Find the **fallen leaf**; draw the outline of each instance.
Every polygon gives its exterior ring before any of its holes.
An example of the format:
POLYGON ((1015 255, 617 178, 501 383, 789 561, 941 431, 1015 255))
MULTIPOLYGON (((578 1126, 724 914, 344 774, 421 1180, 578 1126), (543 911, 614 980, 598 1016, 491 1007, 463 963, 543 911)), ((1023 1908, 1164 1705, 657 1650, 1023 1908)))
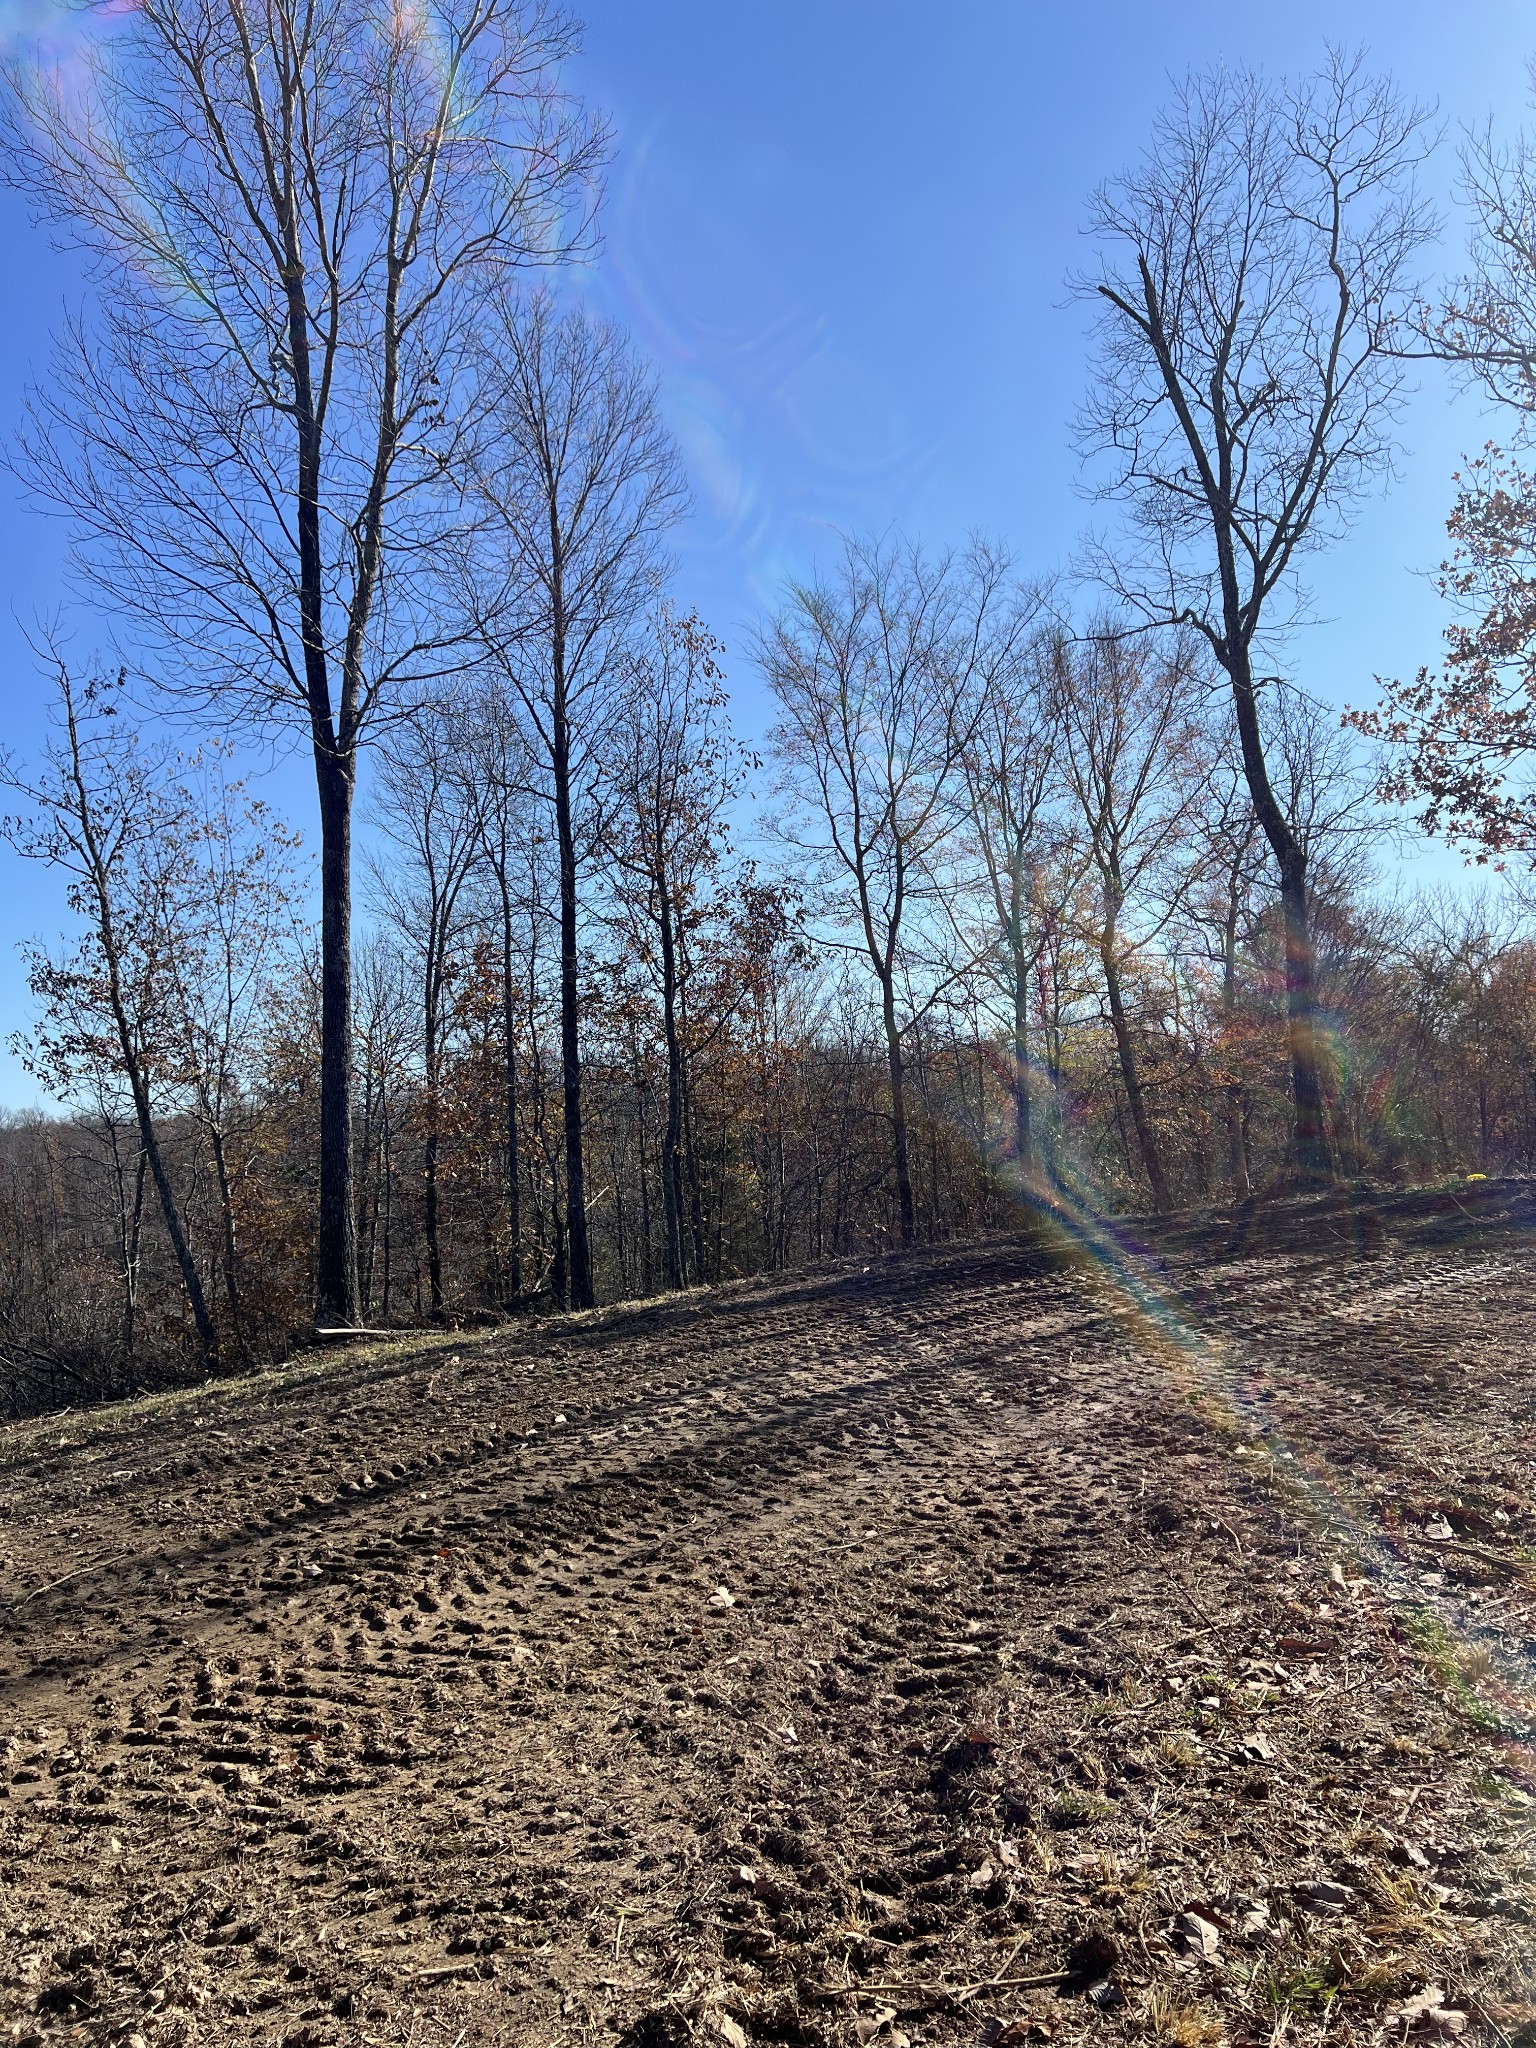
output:
POLYGON ((1453 1541, 1454 1532, 1449 1523, 1442 1518, 1438 1517, 1429 1521, 1424 1525, 1423 1534, 1426 1540, 1437 1543, 1453 1541))
POLYGON ((1195 1912, 1186 1912, 1179 1915, 1172 1924, 1171 1939, 1180 1951, 1210 1962, 1218 1961, 1220 1952, 1220 1931, 1208 1920, 1195 1912))
POLYGON ((1390 2013, 1389 2017, 1400 2020, 1408 2027, 1445 2038, 1454 2038, 1464 2033, 1469 2023, 1468 2014, 1442 2004, 1445 1994, 1442 1985, 1430 1984, 1390 2013))
POLYGON ((1295 1887, 1295 1896, 1306 1911, 1321 1914, 1332 1914, 1340 1912, 1355 1901, 1357 1894, 1352 1888, 1329 1881, 1315 1881, 1295 1887))
POLYGON ((1442 1986, 1430 1983, 1423 1990, 1406 2000, 1397 2008, 1392 2016, 1410 2022, 1416 2020, 1424 2013, 1442 2005, 1445 1994, 1442 1986))

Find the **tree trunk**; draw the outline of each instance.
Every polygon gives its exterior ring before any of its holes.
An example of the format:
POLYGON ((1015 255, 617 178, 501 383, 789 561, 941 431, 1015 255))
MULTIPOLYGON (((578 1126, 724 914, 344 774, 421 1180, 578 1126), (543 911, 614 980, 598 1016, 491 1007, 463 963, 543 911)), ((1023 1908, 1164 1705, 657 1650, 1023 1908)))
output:
POLYGON ((236 1225, 223 1126, 216 1118, 209 1118, 208 1127, 219 1196, 222 1228, 222 1259, 231 1333, 238 1351, 244 1351, 243 1322, 239 1286, 236 1225))
POLYGON ((424 1148, 424 1231, 427 1253, 430 1310, 434 1316, 441 1314, 444 1298, 443 1293, 439 1217, 438 1157, 439 1153, 438 1100, 436 1086, 429 1084, 426 1091, 426 1111, 427 1125, 424 1148))
POLYGON ((443 1310, 443 1297, 439 1200, 441 982, 446 914, 433 905, 424 978, 423 1036, 425 1135, 423 1158, 424 1196, 424 1234, 427 1253, 430 1312, 437 1317, 443 1310))
POLYGON ((511 895, 504 862, 497 868, 502 910, 502 995, 504 1050, 504 1110, 507 1218, 509 1241, 508 1264, 509 1296, 514 1302, 522 1296, 523 1284, 521 1233, 520 1164, 518 1136, 515 989, 511 895))
POLYGON ((1029 1082, 1029 963, 1024 957, 1022 946, 1015 941, 1013 948, 1013 1156, 1017 1178, 1024 1187, 1032 1186, 1035 1178, 1035 1167, 1029 1082))
POLYGON ((387 1100, 382 1105, 381 1146, 381 1176, 384 1185, 382 1312, 386 1325, 390 1314, 392 1294, 392 1253, 394 1170, 393 1150, 387 1100))
POLYGON ((1150 1123, 1135 1049, 1124 1008, 1123 993, 1116 954, 1116 908, 1111 902, 1106 909, 1105 927, 1100 954, 1120 1068, 1138 1151, 1157 1212, 1164 1213, 1172 1206, 1158 1148, 1150 1123))
MULTIPOLYGON (((1240 1079, 1227 1080, 1223 1090, 1228 1141, 1229 1173, 1235 1198, 1245 1202, 1252 1192, 1247 1152, 1245 1089, 1240 1079)), ((1223 927, 1223 969, 1222 990, 1223 1048, 1226 1064, 1231 1065, 1236 1016, 1237 922, 1239 876, 1235 868, 1229 879, 1228 914, 1223 927)))
POLYGON ((118 1192, 120 1271, 123 1293, 120 1342, 124 1367, 132 1368, 136 1346, 136 1314, 138 1291, 138 1274, 146 1173, 146 1161, 142 1146, 137 1149, 134 1162, 132 1201, 128 1200, 117 1131, 113 1124, 110 1134, 118 1192))
POLYGON ((695 1281, 702 1284, 706 1276, 705 1231, 698 1143, 692 1093, 686 1068, 681 1068, 681 1095, 685 1149, 684 1167, 695 1281))
POLYGON ((683 1062, 677 1019, 677 982, 675 937, 669 896, 664 885, 658 893, 657 922, 661 944, 663 1015, 667 1068, 665 1124, 662 1149, 664 1220, 668 1283, 678 1289, 686 1284, 683 1226, 684 1213, 683 1136, 683 1062))
POLYGON ((1305 857, 1294 842, 1281 861, 1281 897, 1285 928, 1287 1001, 1297 1167, 1303 1179, 1327 1179, 1332 1167, 1327 1140, 1315 1011, 1315 955, 1310 926, 1305 857))
POLYGON ((382 1176, 376 1122, 377 1102, 371 1075, 366 1086, 362 1126, 362 1151, 366 1188, 363 1204, 366 1222, 360 1241, 359 1264, 359 1299, 364 1313, 371 1318, 381 1206, 381 1188, 382 1176))
POLYGON ((570 775, 570 744, 562 677, 557 672, 553 726, 553 772, 558 844, 560 907, 560 1008, 565 1160, 565 1264, 572 1308, 591 1308, 595 1303, 589 1242, 584 1173, 579 1002, 578 899, 570 775))
POLYGON ((651 1201, 647 1163, 647 1137, 648 1109, 645 1085, 637 1055, 636 1066, 636 1102, 639 1143, 637 1147, 637 1176, 640 1213, 641 1267, 641 1292, 647 1298, 655 1292, 654 1255, 651 1201))
POLYGON ((1315 1023, 1315 956, 1310 926, 1306 881, 1306 857, 1276 799, 1268 777, 1247 645, 1235 629, 1235 600, 1229 604, 1228 637, 1224 659, 1231 679, 1245 775, 1256 816, 1277 862, 1284 924, 1289 1049, 1292 1079, 1294 1145, 1297 1169, 1304 1180, 1326 1179, 1331 1171, 1323 1114, 1323 1096, 1315 1023))
POLYGON ((163 1158, 145 1084, 136 1066, 129 1078, 143 1148, 195 1326, 205 1366, 216 1370, 219 1360, 218 1339, 163 1158))
POLYGON ((898 1214, 898 1240, 902 1247, 910 1247, 915 1242, 915 1208, 910 1175, 908 1135, 905 1098, 905 1075, 900 1033, 895 1013, 893 988, 888 976, 882 978, 882 1013, 886 1038, 898 1214))
POLYGON ((551 1287, 555 1300, 563 1307, 571 1306, 569 1287, 568 1256, 568 1235, 564 1218, 556 1199, 551 1205, 551 1226, 553 1242, 551 1260, 551 1287))
POLYGON ((317 1325, 350 1329, 359 1322, 356 1221, 353 1204, 351 957, 351 812, 355 762, 317 745, 315 757, 321 826, 321 1033, 319 1204, 315 1304, 317 1325))

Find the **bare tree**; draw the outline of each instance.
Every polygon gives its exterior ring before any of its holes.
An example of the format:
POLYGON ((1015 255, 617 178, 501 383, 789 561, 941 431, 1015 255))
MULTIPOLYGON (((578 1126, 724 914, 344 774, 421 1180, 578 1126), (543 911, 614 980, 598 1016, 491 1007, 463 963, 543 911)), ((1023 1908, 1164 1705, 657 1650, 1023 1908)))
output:
POLYGON ((579 310, 563 312, 542 292, 523 302, 501 296, 482 334, 481 368, 491 423, 477 472, 483 517, 470 570, 474 606, 488 660, 523 705, 554 821, 559 863, 560 1011, 569 1286, 572 1306, 589 1307, 594 1301, 582 1138, 579 875, 589 822, 584 816, 623 636, 657 595, 662 568, 660 536, 684 509, 685 493, 677 457, 658 415, 653 379, 620 332, 579 310))
POLYGON ((240 1278, 237 1184, 249 1164, 253 1055, 270 994, 289 963, 294 916, 293 861, 300 843, 266 804, 228 776, 225 756, 192 762, 191 805, 174 844, 157 847, 158 864, 175 872, 174 924, 165 953, 169 1042, 191 1118, 207 1139, 218 1199, 223 1275, 230 1338, 237 1351, 246 1349, 240 1278))
POLYGON ((479 793, 480 867, 489 880, 499 970, 502 1046, 504 1180, 508 1235, 508 1306, 520 1301, 524 1290, 519 1112, 519 1034, 526 1005, 520 978, 525 964, 519 937, 531 914, 521 878, 535 847, 538 832, 536 768, 518 698, 494 675, 467 700, 465 728, 466 752, 460 770, 471 777, 479 793))
POLYGON ((72 517, 84 562, 106 594, 174 655, 164 672, 227 723, 272 718, 303 733, 313 754, 321 826, 321 1113, 316 1310, 320 1322, 355 1324, 358 1302, 352 1166, 351 819, 359 748, 380 713, 419 696, 459 657, 459 636, 438 580, 445 530, 462 516, 455 488, 472 422, 474 384, 464 360, 487 290, 515 264, 553 260, 588 233, 587 186, 603 155, 604 137, 560 96, 554 72, 574 41, 568 23, 533 0, 451 0, 446 9, 376 9, 359 0, 277 0, 253 13, 242 0, 147 0, 91 43, 79 76, 12 67, 6 176, 98 260, 93 315, 66 330, 50 387, 35 397, 21 464, 34 492, 72 517))
MULTIPOLYGON (((630 944, 659 992, 666 1067, 665 1122, 661 1148, 665 1256, 669 1285, 686 1284, 684 1146, 690 1043, 689 998, 700 930, 717 908, 712 898, 728 843, 728 811, 741 791, 750 760, 729 734, 718 655, 723 651, 695 617, 680 617, 663 605, 632 641, 625 660, 622 699, 604 748, 604 845, 617 870, 617 902, 630 944)), ((694 1277, 702 1280, 701 1231, 695 1230, 694 1277)), ((691 1176, 697 1209, 697 1159, 691 1176)))
POLYGON ((785 788, 809 830, 804 840, 838 913, 848 916, 877 984, 888 1076, 899 1239, 906 1246, 915 1237, 915 1210, 910 1169, 903 1038, 914 1020, 905 985, 924 974, 919 931, 956 826, 961 765, 975 713, 961 708, 973 699, 974 668, 1001 572, 991 558, 930 560, 920 551, 848 539, 836 571, 812 584, 792 586, 788 604, 759 640, 759 660, 783 714, 773 734, 785 788))
POLYGON ((206 1366, 219 1364, 219 1343, 162 1142, 158 1096, 180 1070, 168 1017, 173 957, 184 943, 182 912, 188 900, 185 852, 195 828, 186 795, 167 778, 165 761, 143 752, 130 730, 117 722, 112 682, 76 685, 62 660, 56 666, 58 731, 37 772, 30 774, 6 758, 0 765, 0 784, 26 802, 30 815, 0 819, 4 838, 25 857, 46 862, 67 877, 70 907, 84 921, 85 937, 75 954, 59 959, 33 948, 30 981, 45 1010, 27 1058, 32 1070, 63 1098, 82 1080, 99 1096, 108 1075, 127 1088, 143 1157, 153 1183, 206 1366))
POLYGON ((1240 1030, 1239 983, 1244 950, 1252 941, 1256 927, 1255 902, 1263 856, 1259 828, 1242 774, 1240 750, 1224 746, 1205 799, 1195 814, 1198 872, 1183 904, 1194 947, 1216 967, 1219 998, 1213 1033, 1222 1097, 1220 1112, 1227 1139, 1227 1170, 1235 1197, 1245 1201, 1252 1193, 1248 1138, 1249 1098, 1238 1042, 1240 1030))
POLYGON ((441 1093, 450 986, 460 962, 457 956, 467 921, 467 886, 482 847, 482 799, 477 780, 462 773, 468 752, 462 707, 441 703, 396 730, 379 752, 379 822, 395 853, 375 863, 376 890, 397 932, 401 951, 416 968, 422 1080, 424 1231, 431 1311, 438 1316, 444 1305, 440 1220, 441 1093))
POLYGON ((966 714, 970 737, 962 755, 970 827, 980 864, 993 937, 982 957, 994 961, 1007 1007, 1012 1046, 1012 1150, 1016 1172, 1026 1188, 1035 1177, 1038 1163, 1031 1099, 1032 980, 1044 949, 1053 908, 1059 915, 1075 888, 1075 863, 1061 859, 1066 847, 1057 810, 1060 793, 1058 770, 1059 719, 1051 667, 1051 635, 1024 632, 1031 605, 1016 606, 980 676, 979 703, 966 714))
POLYGON ((420 1039, 419 976, 393 933, 373 932, 359 951, 357 1033, 361 1071, 360 1116, 363 1197, 360 1272, 361 1301, 371 1311, 375 1303, 386 1322, 393 1312, 396 1289, 395 1253, 401 1234, 397 1194, 399 1146, 408 1116, 420 1039))
MULTIPOLYGON (((1489 126, 1468 136, 1461 153, 1462 187, 1472 215, 1468 271, 1450 287, 1443 306, 1420 309, 1420 341, 1428 353, 1460 366, 1480 382, 1490 398, 1527 421, 1536 408, 1536 140, 1524 132, 1504 144, 1489 126)), ((1536 64, 1528 68, 1531 102, 1536 105, 1536 64)))
POLYGON ((1106 625, 1077 641, 1059 632, 1053 650, 1054 709, 1061 729, 1061 774, 1078 813, 1089 873, 1097 876, 1099 905, 1092 937, 1100 962, 1118 1061, 1140 1161, 1159 1212, 1170 1207, 1170 1189, 1147 1098, 1145 1079, 1124 995, 1127 966, 1157 938, 1171 916, 1180 891, 1176 857, 1188 841, 1192 810, 1208 779, 1199 712, 1203 688, 1191 635, 1186 632, 1161 645, 1144 635, 1124 636, 1106 625))
POLYGON ((1434 226, 1413 185, 1426 146, 1423 114, 1338 55, 1316 79, 1275 89, 1251 74, 1217 72, 1190 80, 1158 122, 1152 148, 1139 167, 1098 190, 1091 225, 1105 247, 1102 269, 1083 285, 1099 307, 1097 382, 1081 420, 1084 445, 1110 458, 1106 492, 1130 503, 1141 548, 1134 563, 1105 564, 1117 593, 1151 619, 1186 621, 1203 635, 1230 682, 1240 756, 1252 804, 1278 867, 1287 931, 1287 989, 1296 1157, 1303 1174, 1327 1171, 1304 848, 1272 782, 1259 707, 1268 647, 1293 616, 1298 558, 1338 532, 1358 495, 1389 472, 1405 367, 1399 350, 1415 298, 1414 266, 1434 226))

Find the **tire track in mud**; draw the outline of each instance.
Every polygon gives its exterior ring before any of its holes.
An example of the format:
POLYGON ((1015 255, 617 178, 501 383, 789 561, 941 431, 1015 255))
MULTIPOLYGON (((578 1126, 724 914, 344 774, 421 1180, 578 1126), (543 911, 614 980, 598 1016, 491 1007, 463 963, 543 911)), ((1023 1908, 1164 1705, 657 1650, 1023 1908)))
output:
MULTIPOLYGON (((1197 1379, 1149 1357, 1110 1282, 993 1244, 490 1339, 434 1342, 423 1356, 223 1391, 0 1439, 7 1573, 0 1780, 0 1992, 37 2036, 156 2043, 383 2040, 588 2041, 715 2009, 762 2039, 844 2039, 816 2001, 827 1978, 992 1970, 1009 1948, 1048 1970, 1133 1862, 1151 1874, 1121 1897, 1145 1952, 1166 1906, 1220 1880, 1233 1889, 1336 1868, 1346 1817, 1400 1793, 1427 1813, 1445 1760, 1386 1752, 1397 1695, 1419 1697, 1364 1595, 1331 1596, 1323 1557, 1298 1557, 1298 1521, 1233 1458, 1197 1379), (1317 1779, 1323 1743, 1344 1802, 1274 1825, 1290 1792, 1317 1779), (1299 1617, 1330 1640, 1294 1671, 1271 1645, 1299 1617), (1083 1842, 1097 1877, 1062 1867, 1055 1840, 1083 1842), (1264 1720, 1271 1760, 1255 1778, 1242 1747, 1264 1720), (1381 1668, 1375 1691, 1349 1679, 1350 1655, 1381 1668)), ((1191 1273, 1210 1330, 1279 1280, 1262 1257, 1243 1274, 1191 1273)), ((937 2015, 925 2039, 970 2039, 975 2021, 937 2015)))

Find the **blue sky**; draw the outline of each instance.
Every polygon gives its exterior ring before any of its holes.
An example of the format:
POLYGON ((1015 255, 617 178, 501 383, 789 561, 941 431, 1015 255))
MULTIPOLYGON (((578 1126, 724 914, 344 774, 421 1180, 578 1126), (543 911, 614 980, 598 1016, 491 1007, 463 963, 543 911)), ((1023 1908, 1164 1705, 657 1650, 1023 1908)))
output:
MULTIPOLYGON (((1171 75, 1223 60, 1284 73, 1313 67, 1328 39, 1361 46, 1412 95, 1437 102, 1450 133, 1431 178, 1451 215, 1442 260, 1454 268, 1461 231, 1453 206, 1455 128, 1491 118, 1507 131, 1526 118, 1526 60, 1536 49, 1536 15, 1509 0, 1443 4, 1297 0, 1282 9, 1120 1, 1075 7, 1008 0, 627 0, 577 0, 587 28, 575 82, 613 118, 619 144, 606 207, 606 245, 587 289, 632 329, 659 369, 666 413, 688 460, 697 506, 678 542, 680 592, 724 637, 741 730, 755 737, 766 715, 745 651, 752 626, 788 574, 805 570, 839 527, 900 528, 944 544, 978 527, 1008 541, 1023 565, 1043 572, 1063 563, 1090 519, 1067 428, 1084 383, 1083 311, 1068 302, 1064 278, 1086 255, 1080 232, 1087 190, 1139 152, 1171 75)), ((1498 429, 1432 371, 1405 420, 1402 477, 1312 573, 1318 620, 1292 648, 1296 677, 1334 702, 1369 700, 1374 673, 1406 673, 1435 658, 1443 615, 1431 583, 1458 458, 1498 429)), ((24 754, 39 736, 39 687, 20 627, 62 601, 63 532, 23 507, 0 475, 0 677, 6 741, 24 754)), ((0 271, 9 286, 0 336, 0 432, 13 429, 26 377, 45 366, 48 331, 79 290, 74 262, 52 251, 15 194, 0 193, 0 271)), ((0 1035, 24 1026, 27 1004, 14 946, 62 925, 58 890, 7 855, 0 866, 0 1035)), ((269 792, 308 831, 312 796, 300 761, 276 773, 269 792)), ((8 1052, 0 1057, 0 1102, 30 1102, 32 1086, 8 1052)), ((0 30, 22 28, 40 0, 0 0, 0 30)))

